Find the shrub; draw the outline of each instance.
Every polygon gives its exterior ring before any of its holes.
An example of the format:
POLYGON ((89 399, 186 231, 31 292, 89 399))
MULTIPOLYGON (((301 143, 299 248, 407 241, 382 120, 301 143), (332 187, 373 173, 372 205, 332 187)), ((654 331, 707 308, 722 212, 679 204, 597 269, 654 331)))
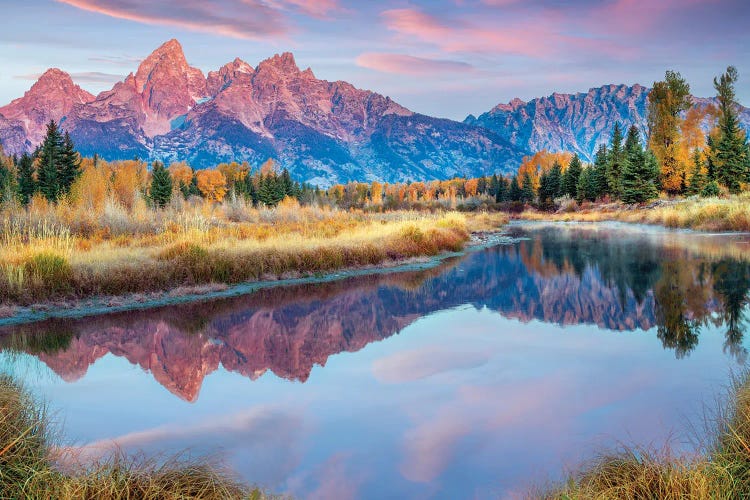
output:
POLYGON ((67 291, 71 286, 72 269, 67 259, 60 255, 50 252, 41 252, 28 259, 25 263, 25 274, 31 278, 34 287, 41 287, 53 293, 67 291))

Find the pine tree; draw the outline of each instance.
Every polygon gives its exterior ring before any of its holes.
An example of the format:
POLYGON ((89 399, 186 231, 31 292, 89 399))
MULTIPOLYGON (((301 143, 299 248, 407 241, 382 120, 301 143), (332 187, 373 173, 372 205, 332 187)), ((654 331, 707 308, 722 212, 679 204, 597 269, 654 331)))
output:
POLYGON ((530 175, 527 171, 523 177, 523 183, 521 187, 521 201, 525 203, 531 203, 534 201, 535 195, 532 180, 530 175))
POLYGON ((63 138, 56 123, 53 119, 47 126, 46 135, 39 149, 38 184, 39 190, 46 199, 52 202, 56 202, 61 193, 61 189, 59 176, 64 161, 63 154, 63 138))
POLYGON ((658 191, 655 185, 655 181, 658 174, 658 163, 653 153, 644 151, 640 138, 640 133, 634 125, 629 129, 625 147, 625 159, 621 182, 622 186, 622 200, 626 203, 642 203, 658 196, 658 191))
POLYGON ((593 167, 585 167, 582 171, 579 177, 576 192, 576 200, 580 203, 586 200, 591 201, 596 200, 595 189, 593 182, 593 167))
POLYGON ((596 152, 592 176, 592 183, 595 196, 595 200, 602 197, 609 193, 607 178, 607 148, 605 144, 601 144, 596 152))
POLYGON ((60 194, 68 194, 73 184, 80 175, 80 156, 76 151, 72 140, 68 132, 66 131, 63 138, 61 153, 61 160, 58 178, 59 184, 60 194))
POLYGON ((478 182, 477 188, 477 192, 479 195, 483 195, 487 194, 488 184, 487 179, 484 177, 479 177, 478 182))
POLYGON ((508 199, 513 202, 518 202, 522 200, 522 193, 521 188, 518 181, 518 176, 516 175, 511 179, 508 195, 508 199))
POLYGON ((622 188, 621 181, 625 154, 622 147, 622 143, 623 137, 621 128, 619 123, 615 123, 611 145, 609 149, 606 171, 607 186, 608 186, 607 192, 616 199, 620 199, 622 195, 622 188))
POLYGON ((497 195, 499 187, 499 181, 498 177, 496 173, 495 173, 491 176, 489 184, 489 194, 497 200, 497 195))
POLYGON ((251 202, 253 206, 257 206, 258 202, 258 195, 255 182, 255 176, 248 173, 244 180, 245 187, 244 190, 246 198, 251 202))
POLYGON ((152 180, 150 192, 150 197, 155 207, 159 208, 163 208, 170 202, 172 194, 173 184, 171 176, 168 170, 165 168, 163 163, 156 161, 154 161, 152 165, 152 180))
POLYGON ((540 184, 538 190, 539 209, 546 209, 552 205, 553 195, 551 192, 550 183, 550 176, 548 172, 543 172, 540 177, 540 184))
POLYGON ((750 182, 750 156, 745 132, 740 129, 734 87, 738 77, 737 70, 731 65, 724 74, 714 80, 714 86, 717 91, 720 114, 718 127, 720 133, 718 143, 714 145, 715 149, 715 157, 717 172, 717 180, 734 194, 740 191, 742 182, 750 182))
POLYGON ((285 167, 282 171, 280 178, 280 184, 279 191, 283 192, 283 196, 287 196, 294 197, 296 193, 295 194, 294 184, 288 171, 285 167))
POLYGON ((509 197, 508 189, 509 190, 508 182, 504 176, 500 176, 498 179, 497 189, 495 195, 495 201, 498 203, 508 201, 509 197))
POLYGON ((702 152, 698 149, 696 149, 693 156, 693 169, 686 192, 690 195, 698 195, 702 192, 706 185, 707 181, 706 175, 703 173, 704 165, 702 157, 702 152))
POLYGON ((31 198, 37 191, 37 184, 34 178, 34 162, 31 156, 25 153, 19 158, 17 170, 19 199, 24 206, 28 205, 31 198))
POLYGON ((562 188, 562 181, 563 177, 562 170, 562 166, 557 162, 555 162, 549 172, 549 183, 550 193, 553 200, 563 195, 562 188))
POLYGON ((580 159, 576 153, 571 160, 570 163, 563 176, 562 185, 562 190, 563 194, 575 199, 577 196, 577 186, 582 170, 582 165, 580 159))

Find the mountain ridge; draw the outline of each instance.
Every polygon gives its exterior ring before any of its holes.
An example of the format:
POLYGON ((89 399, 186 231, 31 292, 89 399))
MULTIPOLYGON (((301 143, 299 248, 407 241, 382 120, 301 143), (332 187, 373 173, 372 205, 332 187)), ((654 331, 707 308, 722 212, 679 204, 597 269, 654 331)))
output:
MULTIPOLYGON (((648 88, 642 85, 608 84, 577 93, 556 93, 526 101, 516 98, 496 106, 477 117, 470 115, 462 122, 419 114, 376 92, 360 89, 345 81, 318 80, 311 68, 300 70, 292 52, 279 53, 253 66, 239 57, 206 74, 189 64, 178 40, 171 39, 160 46, 111 89, 94 96, 74 83, 69 74, 57 68, 48 69, 23 96, 0 108, 0 145, 10 155, 31 151, 41 142, 48 120, 56 120, 69 132, 81 153, 113 160, 140 158, 145 160, 186 161, 196 168, 206 168, 221 162, 246 161, 256 166, 272 157, 300 180, 322 186, 351 181, 401 182, 513 173, 524 156, 543 149, 576 152, 585 160, 591 161, 599 144, 608 143, 616 121, 625 127, 634 124, 646 134, 648 88)), ((741 106, 741 124, 750 130, 750 110, 741 106)), ((707 107, 715 99, 695 97, 696 106, 707 107)))
MULTIPOLYGON (((493 131, 517 147, 531 151, 549 150, 554 152, 567 151, 578 153, 585 161, 593 161, 596 150, 600 144, 609 143, 616 121, 625 128, 634 125, 646 136, 649 87, 636 83, 632 85, 620 84, 607 84, 597 87, 591 87, 587 92, 569 93, 554 93, 545 97, 539 97, 526 101, 516 98, 506 103, 500 103, 478 117, 469 114, 463 123, 486 128, 493 131)), ((745 129, 750 130, 750 109, 740 106, 740 120, 745 129)), ((692 96, 694 105, 700 107, 715 103, 715 98, 704 98, 692 96)), ((705 121, 702 128, 707 132, 709 125, 705 121)))
MULTIPOLYGON (((138 158, 168 162, 180 160, 202 169, 226 161, 246 161, 257 165, 272 157, 299 179, 324 186, 337 182, 382 180, 392 182, 490 174, 496 171, 511 172, 524 153, 490 131, 451 120, 438 119, 415 113, 382 94, 356 88, 348 82, 319 80, 310 69, 300 70, 291 52, 277 54, 254 67, 238 58, 207 75, 188 64, 178 40, 173 39, 160 46, 140 64, 138 70, 99 95, 80 97, 66 86, 49 95, 71 106, 55 107, 34 94, 24 101, 25 109, 35 109, 44 123, 54 118, 70 133, 80 152, 113 160, 138 158)), ((0 140, 6 151, 13 154, 31 151, 43 135, 43 127, 23 113, 9 113, 7 106, 0 108, 0 140)), ((71 77, 65 74, 58 77, 66 82, 71 77)))

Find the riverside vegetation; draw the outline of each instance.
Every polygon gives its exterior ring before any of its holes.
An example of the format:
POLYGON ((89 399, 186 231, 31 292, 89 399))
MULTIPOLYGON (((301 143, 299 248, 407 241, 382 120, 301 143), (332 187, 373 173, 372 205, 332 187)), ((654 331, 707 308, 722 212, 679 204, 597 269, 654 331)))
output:
POLYGON ((128 458, 116 453, 92 462, 83 461, 60 444, 60 436, 56 433, 43 404, 36 400, 13 378, 0 375, 0 498, 58 499, 62 500, 88 498, 105 499, 122 499, 126 498, 174 500, 188 498, 212 500, 236 498, 258 500, 268 498, 262 491, 242 484, 221 468, 212 466, 204 462, 192 462, 178 457, 170 460, 152 460, 128 458))
POLYGON ((746 373, 736 379, 726 406, 716 417, 712 437, 703 447, 703 453, 695 456, 676 457, 668 450, 624 449, 600 456, 572 475, 566 483, 552 490, 534 496, 551 500, 624 498, 629 499, 657 498, 662 499, 690 498, 695 499, 737 499, 750 497, 750 384, 746 373))

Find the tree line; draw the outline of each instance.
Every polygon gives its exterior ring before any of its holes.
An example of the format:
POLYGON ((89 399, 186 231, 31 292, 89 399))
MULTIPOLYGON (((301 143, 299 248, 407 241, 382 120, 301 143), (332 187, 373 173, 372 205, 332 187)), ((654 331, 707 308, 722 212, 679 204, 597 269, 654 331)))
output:
POLYGON ((542 209, 552 209, 565 197, 579 201, 620 200, 626 203, 644 203, 660 194, 714 196, 724 193, 736 194, 750 187, 750 149, 745 131, 741 130, 735 88, 739 75, 734 67, 728 67, 725 73, 714 79, 718 105, 701 108, 692 105, 689 86, 679 73, 667 70, 664 81, 655 82, 649 97, 648 130, 644 142, 642 132, 634 126, 624 129, 616 123, 610 142, 599 147, 591 164, 586 164, 576 155, 543 151, 525 159, 514 176, 497 175, 468 179, 460 178, 422 182, 384 183, 379 182, 336 184, 324 190, 293 180, 288 170, 277 168, 272 159, 256 169, 245 162, 223 163, 212 169, 195 170, 183 162, 166 165, 156 160, 150 166, 140 161, 104 162, 97 157, 81 158, 67 132, 63 133, 54 121, 49 123, 44 140, 34 152, 17 157, 0 157, 0 201, 28 204, 36 196, 54 204, 63 198, 79 195, 81 190, 95 190, 94 184, 104 182, 120 193, 120 198, 127 205, 134 189, 154 207, 166 207, 175 196, 196 197, 220 203, 228 196, 245 198, 255 206, 274 206, 288 196, 306 203, 326 203, 344 208, 390 209, 443 207, 473 209, 481 205, 514 204, 519 207, 531 203, 542 209), (700 126, 707 121, 716 123, 710 133, 704 134, 700 126))
POLYGON ((618 200, 631 204, 644 202, 658 197, 660 192, 673 196, 684 195, 717 196, 724 192, 734 194, 750 188, 750 149, 745 131, 741 129, 735 87, 738 77, 736 69, 730 66, 725 73, 714 79, 718 107, 710 105, 702 109, 693 105, 689 86, 679 73, 667 70, 664 81, 655 82, 649 95, 648 128, 645 145, 640 131, 633 125, 625 132, 619 123, 615 124, 610 143, 599 146, 592 164, 584 165, 576 154, 563 163, 564 155, 543 152, 525 160, 511 181, 508 197, 512 202, 537 203, 539 207, 547 209, 555 205, 554 200, 566 196, 577 201, 618 200), (706 135, 701 131, 703 121, 714 121, 716 126, 706 135))

